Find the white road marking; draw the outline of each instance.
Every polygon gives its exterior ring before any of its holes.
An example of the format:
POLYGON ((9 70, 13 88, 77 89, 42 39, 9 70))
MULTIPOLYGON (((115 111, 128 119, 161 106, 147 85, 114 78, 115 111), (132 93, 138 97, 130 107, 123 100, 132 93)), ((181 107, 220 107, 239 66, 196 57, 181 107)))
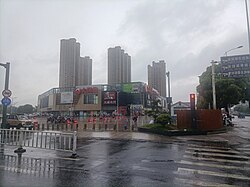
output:
POLYGON ((250 151, 250 148, 236 148, 237 150, 244 151, 250 151))
POLYGON ((221 150, 215 149, 217 150, 213 149, 199 148, 188 147, 187 150, 191 150, 206 151, 216 152, 227 153, 233 153, 237 154, 241 153, 239 151, 235 151, 227 150, 229 151, 225 150, 221 150))
POLYGON ((206 175, 220 177, 231 178, 243 180, 250 180, 250 177, 244 176, 243 175, 231 174, 216 172, 203 170, 199 170, 186 168, 178 168, 178 171, 176 171, 180 174, 195 174, 206 175))
POLYGON ((179 183, 177 184, 181 183, 185 185, 186 184, 188 184, 194 186, 198 186, 213 187, 236 187, 238 186, 225 184, 210 182, 208 182, 189 179, 185 179, 177 178, 176 176, 175 180, 179 183))
POLYGON ((191 159, 195 160, 210 161, 222 162, 233 163, 248 164, 250 164, 250 161, 245 161, 231 160, 212 158, 194 157, 196 156, 194 156, 185 155, 182 157, 191 159))
POLYGON ((247 156, 235 155, 222 154, 216 153, 212 153, 198 152, 185 151, 185 153, 190 154, 195 154, 199 155, 203 156, 201 155, 212 156, 218 156, 232 158, 248 159, 250 159, 250 157, 247 156))
POLYGON ((207 148, 219 150, 231 150, 231 148, 225 147, 223 147, 219 146, 221 147, 216 146, 204 145, 188 144, 188 147, 192 147, 203 148, 207 148))
POLYGON ((242 170, 244 171, 249 170, 250 172, 250 167, 243 167, 231 166, 221 165, 209 163, 201 163, 193 162, 182 160, 181 161, 177 161, 176 163, 181 164, 192 165, 199 166, 212 167, 216 168, 229 169, 242 170))

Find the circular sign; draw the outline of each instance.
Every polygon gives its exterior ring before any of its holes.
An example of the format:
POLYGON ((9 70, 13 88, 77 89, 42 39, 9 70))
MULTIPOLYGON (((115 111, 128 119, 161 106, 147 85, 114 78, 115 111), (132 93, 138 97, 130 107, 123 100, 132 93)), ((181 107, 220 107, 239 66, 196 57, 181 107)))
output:
POLYGON ((4 106, 6 106, 10 105, 11 101, 8 97, 4 97, 1 101, 4 106))
POLYGON ((6 97, 10 97, 12 93, 11 91, 7 89, 8 90, 3 90, 2 93, 3 96, 6 97))

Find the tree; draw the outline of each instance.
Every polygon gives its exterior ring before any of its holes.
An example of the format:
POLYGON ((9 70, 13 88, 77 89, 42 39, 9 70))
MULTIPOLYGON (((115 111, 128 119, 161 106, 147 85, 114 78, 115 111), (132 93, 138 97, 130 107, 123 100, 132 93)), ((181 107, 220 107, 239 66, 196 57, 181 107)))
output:
POLYGON ((158 123, 162 125, 163 126, 164 126, 170 123, 171 121, 171 116, 168 114, 159 114, 161 115, 157 116, 156 121, 156 123, 158 123))
POLYGON ((35 110, 35 109, 32 105, 28 104, 25 105, 21 106, 20 105, 17 109, 17 113, 23 113, 30 114, 34 112, 35 110))
MULTIPOLYGON (((249 86, 249 82, 247 80, 243 79, 235 79, 223 77, 220 74, 220 65, 216 65, 215 67, 216 79, 215 77, 216 95, 216 100, 217 108, 224 108, 227 110, 229 105, 234 104, 232 105, 237 104, 241 101, 248 100, 247 97, 247 93, 246 91, 249 86)), ((197 107, 200 108, 204 109, 209 108, 209 106, 213 103, 212 96, 211 70, 211 66, 209 67, 208 67, 206 71, 202 73, 199 80, 200 84, 197 87, 198 96, 197 99, 197 107)))
POLYGON ((151 103, 151 110, 147 111, 146 110, 146 114, 149 116, 151 116, 155 119, 153 120, 156 121, 156 119, 160 114, 165 113, 167 112, 162 111, 162 106, 161 108, 160 100, 158 99, 154 100, 152 100, 151 103))

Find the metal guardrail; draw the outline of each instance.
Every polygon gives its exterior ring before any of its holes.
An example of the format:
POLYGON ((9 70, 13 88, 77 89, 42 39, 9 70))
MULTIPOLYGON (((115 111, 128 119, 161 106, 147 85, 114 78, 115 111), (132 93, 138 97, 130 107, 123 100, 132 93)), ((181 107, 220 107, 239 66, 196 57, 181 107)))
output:
POLYGON ((45 131, 26 130, 6 129, 0 129, 0 144, 4 144, 12 146, 16 146, 20 147, 17 149, 22 149, 22 147, 29 147, 43 149, 61 150, 66 151, 73 151, 72 156, 76 155, 77 133, 76 131, 75 131, 71 133, 67 132, 67 133, 63 132, 45 131))
POLYGON ((14 173, 22 173, 37 177, 55 178, 54 177, 55 173, 59 171, 61 169, 59 168, 58 167, 58 161, 53 159, 30 158, 28 157, 19 157, 12 155, 1 155, 1 152, 0 154, 0 158, 4 161, 2 166, 1 164, 1 167, 5 170, 14 173))

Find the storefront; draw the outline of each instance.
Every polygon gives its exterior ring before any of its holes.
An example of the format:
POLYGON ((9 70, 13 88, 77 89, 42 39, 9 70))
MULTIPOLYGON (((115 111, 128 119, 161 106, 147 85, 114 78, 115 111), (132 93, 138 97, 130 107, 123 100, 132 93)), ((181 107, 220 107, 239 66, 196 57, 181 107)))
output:
POLYGON ((130 83, 110 85, 95 85, 83 86, 68 88, 54 88, 38 96, 38 109, 40 112, 51 113, 59 115, 67 115, 84 116, 97 114, 104 113, 108 113, 110 114, 114 112, 121 114, 130 114, 131 112, 138 111, 142 112, 144 108, 150 108, 150 100, 155 99, 157 92, 147 89, 147 84, 140 82, 133 82, 135 83, 130 83))

